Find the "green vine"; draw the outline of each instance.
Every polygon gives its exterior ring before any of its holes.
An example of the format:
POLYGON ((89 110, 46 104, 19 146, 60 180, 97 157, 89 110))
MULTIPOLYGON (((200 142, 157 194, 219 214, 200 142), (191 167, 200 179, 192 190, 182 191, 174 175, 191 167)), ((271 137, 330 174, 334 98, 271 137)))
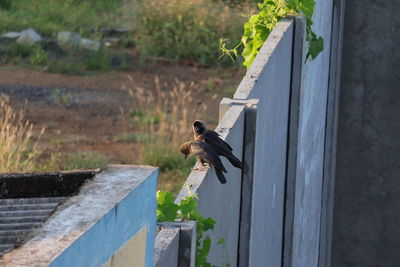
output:
POLYGON ((308 50, 306 56, 307 61, 310 57, 313 61, 323 49, 323 38, 316 35, 311 28, 312 24, 312 17, 314 12, 315 2, 314 0, 264 0, 263 2, 258 4, 259 13, 252 15, 244 25, 244 32, 242 37, 240 43, 231 49, 228 49, 226 43, 226 39, 221 39, 220 41, 221 57, 227 55, 233 60, 238 57, 238 48, 244 47, 241 53, 244 59, 243 65, 247 68, 249 68, 264 42, 268 37, 271 32, 280 20, 290 15, 296 15, 303 14, 306 18, 306 38, 308 45, 308 50))
MULTIPOLYGON (((214 226, 216 223, 211 217, 204 218, 197 209, 197 201, 199 200, 197 195, 193 196, 189 196, 181 200, 179 204, 175 204, 172 193, 163 191, 157 191, 157 201, 158 205, 157 210, 157 220, 159 223, 163 222, 181 220, 192 220, 196 221, 196 248, 195 267, 217 267, 206 260, 211 247, 211 241, 210 232, 218 239, 217 244, 221 245, 225 245, 225 239, 218 238, 214 230, 214 226)), ((231 263, 228 263, 224 266, 229 267, 231 263)), ((227 257, 226 247, 225 249, 226 259, 227 257)))

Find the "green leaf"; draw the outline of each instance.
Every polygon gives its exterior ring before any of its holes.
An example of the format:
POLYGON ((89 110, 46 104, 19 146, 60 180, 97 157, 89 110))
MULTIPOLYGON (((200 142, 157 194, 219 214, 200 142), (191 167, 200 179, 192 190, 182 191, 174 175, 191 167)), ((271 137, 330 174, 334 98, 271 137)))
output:
POLYGON ((273 29, 280 20, 290 14, 303 14, 306 18, 307 40, 309 48, 306 55, 306 58, 315 59, 323 49, 323 41, 322 37, 318 37, 313 38, 312 35, 316 36, 314 32, 311 29, 312 21, 315 5, 315 0, 264 0, 263 2, 258 4, 259 12, 260 13, 252 15, 244 25, 244 29, 243 36, 240 43, 233 49, 227 49, 225 43, 220 44, 220 49, 224 55, 231 57, 237 54, 237 50, 240 45, 243 47, 242 56, 244 59, 243 64, 246 68, 250 67, 261 47, 273 29))
POLYGON ((221 238, 219 238, 217 242, 217 244, 224 244, 225 243, 225 239, 221 238))
POLYGON ((217 221, 215 221, 211 218, 210 217, 204 220, 203 221, 203 227, 204 231, 213 230, 214 230, 214 226, 216 222, 217 221))
POLYGON ((318 38, 314 32, 312 32, 312 36, 309 43, 309 47, 306 55, 306 59, 307 61, 310 57, 313 61, 319 54, 319 53, 323 51, 324 41, 323 43, 323 38, 319 36, 318 38))
POLYGON ((174 221, 177 217, 178 205, 174 203, 174 198, 172 194, 173 193, 167 192, 158 191, 157 194, 157 204, 158 202, 157 211, 157 222, 174 221))
POLYGON ((208 254, 210 250, 211 246, 211 238, 208 236, 204 239, 202 248, 200 249, 203 255, 206 254, 208 254))

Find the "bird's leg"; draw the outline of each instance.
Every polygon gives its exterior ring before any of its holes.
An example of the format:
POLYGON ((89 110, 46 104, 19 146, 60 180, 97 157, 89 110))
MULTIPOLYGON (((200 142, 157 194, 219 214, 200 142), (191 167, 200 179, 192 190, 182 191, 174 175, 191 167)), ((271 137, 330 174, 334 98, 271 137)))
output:
POLYGON ((202 167, 199 169, 203 171, 208 169, 209 165, 210 164, 206 163, 203 159, 200 160, 202 167))
POLYGON ((206 170, 209 166, 209 164, 205 162, 203 162, 205 161, 201 159, 197 159, 197 163, 200 163, 201 165, 201 167, 196 167, 191 169, 193 170, 197 170, 202 171, 206 170))
POLYGON ((202 166, 207 168, 208 166, 209 168, 209 164, 203 160, 201 160, 201 162, 202 166))
MULTIPOLYGON (((196 158, 196 165, 195 166, 199 164, 197 163, 201 163, 201 161, 197 156, 196 158)), ((191 168, 191 170, 200 170, 200 167, 193 167, 195 168, 191 168)))

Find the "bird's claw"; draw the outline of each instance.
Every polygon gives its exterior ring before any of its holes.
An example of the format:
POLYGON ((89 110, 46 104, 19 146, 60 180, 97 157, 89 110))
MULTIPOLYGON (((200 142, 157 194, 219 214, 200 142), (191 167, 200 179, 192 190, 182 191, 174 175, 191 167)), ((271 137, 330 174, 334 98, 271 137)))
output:
POLYGON ((208 166, 204 167, 201 167, 191 168, 191 170, 204 171, 208 169, 208 166))

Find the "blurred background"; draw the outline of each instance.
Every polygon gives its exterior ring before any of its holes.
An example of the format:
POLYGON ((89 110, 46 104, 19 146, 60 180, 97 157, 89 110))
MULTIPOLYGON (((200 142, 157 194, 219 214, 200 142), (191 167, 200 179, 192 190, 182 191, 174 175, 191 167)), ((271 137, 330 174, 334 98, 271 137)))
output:
POLYGON ((243 31, 243 24, 254 9, 255 1, 189 0, 154 0, 138 1, 116 0, 22 0, 18 1, 0 0, 0 91, 1 95, 0 142, 0 172, 43 171, 100 168, 109 163, 159 165, 161 172, 159 183, 160 189, 178 191, 195 160, 184 160, 176 148, 183 142, 191 138, 191 122, 195 119, 202 119, 213 127, 218 123, 218 104, 222 97, 231 97, 245 72, 239 61, 234 62, 226 58, 219 59, 220 39, 226 39, 228 45, 238 44, 243 31))

